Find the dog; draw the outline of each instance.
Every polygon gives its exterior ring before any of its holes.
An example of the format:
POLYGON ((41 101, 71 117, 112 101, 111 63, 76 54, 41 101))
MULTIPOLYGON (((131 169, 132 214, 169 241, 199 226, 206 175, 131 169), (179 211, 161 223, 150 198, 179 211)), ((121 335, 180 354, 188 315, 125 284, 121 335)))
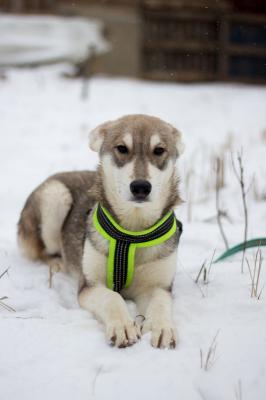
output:
POLYGON ((76 274, 79 283, 78 298, 80 306, 95 315, 104 325, 108 342, 116 347, 125 347, 136 343, 142 334, 151 331, 151 345, 160 348, 174 348, 179 340, 172 317, 172 299, 171 290, 177 263, 177 249, 180 233, 180 224, 169 238, 162 243, 147 247, 137 247, 133 262, 134 274, 129 286, 122 286, 118 292, 107 286, 107 261, 110 250, 108 241, 96 228, 95 221, 97 208, 100 204, 104 211, 99 217, 107 218, 107 225, 112 223, 124 232, 129 232, 133 240, 135 232, 150 232, 153 226, 182 202, 178 193, 179 180, 175 164, 184 147, 180 132, 171 125, 158 118, 145 115, 130 115, 101 124, 90 133, 89 142, 90 149, 99 153, 100 162, 96 171, 63 172, 51 176, 31 193, 21 213, 18 225, 18 243, 28 259, 44 261, 54 270, 76 274), (135 301, 139 314, 143 316, 142 326, 136 324, 129 314, 126 304, 126 298, 135 301))

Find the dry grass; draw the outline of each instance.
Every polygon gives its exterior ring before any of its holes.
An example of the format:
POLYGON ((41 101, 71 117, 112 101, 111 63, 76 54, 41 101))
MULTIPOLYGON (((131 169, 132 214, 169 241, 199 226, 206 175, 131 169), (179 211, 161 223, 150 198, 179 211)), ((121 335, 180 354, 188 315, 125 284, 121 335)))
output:
POLYGON ((96 388, 96 383, 98 379, 100 374, 101 374, 103 367, 103 365, 101 365, 97 370, 92 383, 92 395, 94 398, 95 394, 96 388))
POLYGON ((201 267, 195 280, 195 283, 198 284, 199 284, 199 280, 201 276, 202 275, 203 275, 203 279, 202 280, 203 284, 207 284, 209 283, 209 279, 210 273, 212 266, 214 258, 216 252, 216 248, 213 252, 210 262, 208 266, 205 264, 207 264, 207 260, 205 260, 201 266, 201 267))
POLYGON ((255 257, 253 265, 251 264, 247 258, 246 257, 246 261, 248 268, 249 272, 251 281, 251 290, 250 297, 259 300, 261 297, 264 286, 261 287, 260 281, 261 275, 261 271, 263 262, 263 258, 261 249, 262 248, 258 247, 255 257))
POLYGON ((208 285, 210 281, 210 279, 209 279, 212 266, 216 250, 216 248, 213 252, 210 262, 207 265, 207 260, 205 260, 201 266, 196 278, 197 279, 193 279, 201 293, 202 297, 204 298, 208 296, 208 285), (200 280, 200 279, 202 275, 202 280, 200 280))
POLYGON ((2 274, 1 272, 0 279, 6 274, 8 274, 9 268, 11 267, 8 267, 2 274))
MULTIPOLYGON (((11 312, 15 312, 15 309, 10 306, 7 304, 6 304, 5 300, 9 299, 8 298, 7 296, 4 296, 0 298, 0 306, 5 309, 11 312)), ((4 275, 8 274, 9 268, 8 268, 3 272, 1 273, 0 278, 0 279, 4 277, 4 275)))
POLYGON ((16 310, 7 304, 2 300, 5 300, 9 298, 7 296, 3 296, 5 297, 0 298, 0 306, 1 306, 7 310, 11 312, 16 312, 16 310))
POLYGON ((242 384, 241 380, 238 380, 237 384, 235 388, 235 399, 237 400, 241 400, 243 399, 242 392, 242 384))
POLYGON ((198 284, 199 280, 200 277, 203 271, 206 267, 206 261, 208 260, 205 260, 202 265, 195 280, 195 283, 198 284))
POLYGON ((200 349, 200 361, 201 369, 203 369, 206 371, 210 370, 214 364, 217 360, 216 353, 218 342, 217 344, 217 339, 219 332, 220 331, 217 331, 205 355, 202 349, 200 349))

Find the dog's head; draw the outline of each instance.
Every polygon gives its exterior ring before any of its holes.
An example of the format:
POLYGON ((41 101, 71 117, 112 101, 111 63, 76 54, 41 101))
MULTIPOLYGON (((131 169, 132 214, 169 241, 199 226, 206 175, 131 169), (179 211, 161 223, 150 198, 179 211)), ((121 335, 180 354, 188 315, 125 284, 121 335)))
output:
POLYGON ((160 199, 165 198, 166 193, 169 189, 171 180, 175 175, 175 161, 182 152, 184 147, 181 139, 181 135, 179 131, 169 124, 157 118, 144 115, 129 115, 114 121, 109 121, 99 126, 90 133, 90 148, 94 151, 99 152, 103 174, 105 191, 109 200, 119 201, 121 205, 126 202, 128 206, 143 207, 148 204, 160 202, 160 199))

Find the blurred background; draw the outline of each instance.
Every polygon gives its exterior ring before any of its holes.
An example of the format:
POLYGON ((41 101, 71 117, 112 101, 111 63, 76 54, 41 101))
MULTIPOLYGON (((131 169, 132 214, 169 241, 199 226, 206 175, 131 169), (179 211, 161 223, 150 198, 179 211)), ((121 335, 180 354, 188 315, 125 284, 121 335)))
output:
POLYGON ((266 83, 266 0, 120 0, 0 0, 0 69, 10 66, 28 66, 61 61, 70 61, 76 66, 75 76, 89 76, 100 73, 115 76, 123 76, 157 80, 187 82, 220 81, 235 81, 257 83, 266 83))

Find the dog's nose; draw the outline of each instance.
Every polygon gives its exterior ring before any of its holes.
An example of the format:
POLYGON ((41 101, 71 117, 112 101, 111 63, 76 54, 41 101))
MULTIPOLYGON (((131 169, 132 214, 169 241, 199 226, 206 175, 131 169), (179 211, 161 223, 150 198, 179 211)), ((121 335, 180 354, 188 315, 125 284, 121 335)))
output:
POLYGON ((130 189, 132 193, 137 200, 143 200, 150 194, 152 187, 152 186, 149 181, 143 180, 136 180, 130 183, 130 189))

